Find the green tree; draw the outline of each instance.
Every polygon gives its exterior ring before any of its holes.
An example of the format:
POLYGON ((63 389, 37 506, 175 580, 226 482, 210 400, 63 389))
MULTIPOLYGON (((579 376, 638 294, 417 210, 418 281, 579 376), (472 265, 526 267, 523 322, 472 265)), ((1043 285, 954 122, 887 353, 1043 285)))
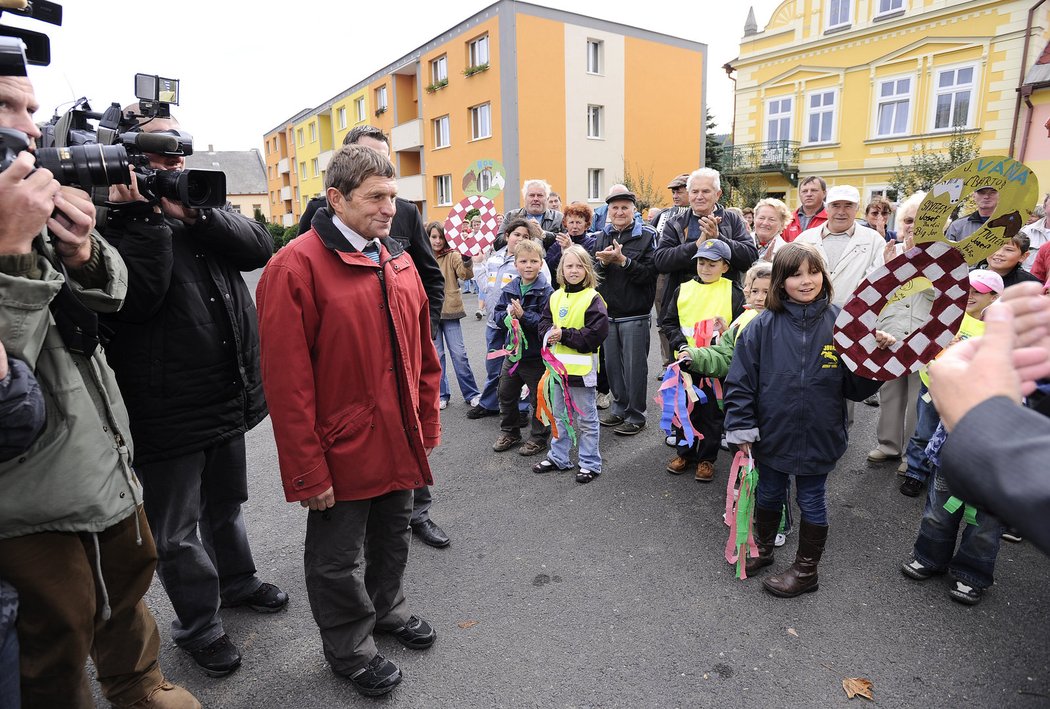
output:
POLYGON ((716 125, 716 121, 709 109, 706 112, 705 157, 705 166, 717 170, 721 173, 723 162, 722 158, 723 150, 723 146, 715 132, 716 125))
POLYGON ((890 183, 898 192, 899 199, 903 199, 919 190, 927 191, 947 173, 956 167, 977 157, 979 153, 975 136, 965 134, 958 128, 953 131, 946 149, 934 150, 922 142, 907 164, 898 156, 898 165, 894 170, 890 183))
POLYGON ((756 203, 767 196, 768 185, 758 176, 751 174, 741 174, 737 175, 722 175, 721 179, 722 183, 723 195, 719 202, 725 206, 732 206, 740 208, 749 207, 753 208, 756 203))

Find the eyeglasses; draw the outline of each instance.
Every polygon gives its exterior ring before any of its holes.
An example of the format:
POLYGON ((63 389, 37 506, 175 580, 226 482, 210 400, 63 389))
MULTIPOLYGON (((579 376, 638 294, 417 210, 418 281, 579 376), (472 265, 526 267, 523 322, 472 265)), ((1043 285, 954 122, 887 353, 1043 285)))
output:
POLYGON ((892 213, 889 211, 872 210, 867 213, 870 215, 876 216, 877 215, 888 216, 892 213))

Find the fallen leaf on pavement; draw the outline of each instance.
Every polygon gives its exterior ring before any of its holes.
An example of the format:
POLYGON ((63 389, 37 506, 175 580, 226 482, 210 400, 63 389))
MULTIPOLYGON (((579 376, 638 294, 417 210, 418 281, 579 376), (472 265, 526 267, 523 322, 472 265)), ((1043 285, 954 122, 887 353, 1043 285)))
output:
POLYGON ((870 680, 863 678, 847 678, 842 681, 842 685, 848 699, 852 699, 856 696, 860 696, 869 700, 873 700, 872 691, 873 685, 870 680))
POLYGON ((796 638, 800 636, 799 635, 797 631, 793 628, 788 628, 786 633, 796 638))
POLYGON ((462 629, 468 629, 478 624, 478 621, 474 620, 469 620, 458 623, 458 627, 462 629))

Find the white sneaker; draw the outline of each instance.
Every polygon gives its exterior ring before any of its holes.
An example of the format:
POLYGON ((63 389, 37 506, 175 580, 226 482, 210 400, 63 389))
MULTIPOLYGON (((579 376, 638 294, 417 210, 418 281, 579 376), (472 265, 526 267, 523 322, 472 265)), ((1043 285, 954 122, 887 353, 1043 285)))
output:
POLYGON ((447 409, 448 403, 448 401, 444 400, 440 400, 439 407, 440 410, 444 410, 447 409))
POLYGON ((677 437, 673 435, 665 436, 665 445, 672 447, 677 447, 677 437))
POLYGON ((481 399, 480 395, 472 398, 469 402, 471 407, 475 407, 479 405, 481 399))
POLYGON ((596 404, 598 409, 604 410, 610 407, 612 398, 611 393, 607 393, 603 394, 599 393, 596 398, 596 404))
POLYGON ((786 536, 781 533, 777 533, 775 538, 774 545, 777 548, 784 546, 786 542, 786 536))

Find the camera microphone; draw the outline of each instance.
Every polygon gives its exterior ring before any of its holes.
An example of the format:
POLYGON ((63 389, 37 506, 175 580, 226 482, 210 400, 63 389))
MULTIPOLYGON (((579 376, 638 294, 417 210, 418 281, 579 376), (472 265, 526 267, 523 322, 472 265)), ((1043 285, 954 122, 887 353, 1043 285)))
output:
POLYGON ((120 135, 120 142, 127 146, 134 146, 143 152, 164 154, 175 153, 179 150, 179 139, 171 134, 163 133, 129 132, 120 135))

